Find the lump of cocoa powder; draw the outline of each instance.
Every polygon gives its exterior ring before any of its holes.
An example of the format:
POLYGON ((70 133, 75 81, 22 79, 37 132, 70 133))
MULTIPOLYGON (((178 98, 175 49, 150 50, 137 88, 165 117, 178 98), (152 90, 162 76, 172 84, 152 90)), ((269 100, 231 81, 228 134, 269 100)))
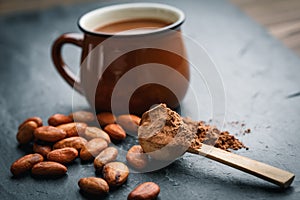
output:
POLYGON ((138 134, 139 142, 145 152, 151 155, 151 157, 160 160, 171 160, 176 158, 184 154, 191 144, 191 142, 196 136, 183 121, 180 115, 168 108, 167 108, 165 104, 161 104, 144 113, 141 119, 140 126, 138 130, 138 134))

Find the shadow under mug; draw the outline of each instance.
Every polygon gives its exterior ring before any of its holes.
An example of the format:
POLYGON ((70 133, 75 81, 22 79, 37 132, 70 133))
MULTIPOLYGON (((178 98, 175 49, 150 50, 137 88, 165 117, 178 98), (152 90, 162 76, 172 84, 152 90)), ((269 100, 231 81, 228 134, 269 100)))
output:
POLYGON ((130 113, 140 115, 154 105, 161 103, 166 103, 170 108, 174 109, 179 106, 187 91, 189 83, 189 65, 183 40, 180 28, 185 18, 183 12, 178 9, 168 5, 153 3, 129 3, 109 6, 97 9, 87 13, 78 19, 78 25, 83 34, 75 33, 66 33, 57 38, 52 47, 52 57, 55 67, 68 84, 75 88, 77 91, 85 96, 91 106, 97 112, 103 112, 108 111, 117 114, 130 113), (137 32, 127 31, 114 34, 94 31, 97 27, 114 23, 134 19, 156 19, 165 21, 169 24, 164 27, 145 31, 137 32), (74 44, 82 49, 80 73, 80 78, 76 77, 65 63, 62 57, 62 48, 64 44, 74 44))

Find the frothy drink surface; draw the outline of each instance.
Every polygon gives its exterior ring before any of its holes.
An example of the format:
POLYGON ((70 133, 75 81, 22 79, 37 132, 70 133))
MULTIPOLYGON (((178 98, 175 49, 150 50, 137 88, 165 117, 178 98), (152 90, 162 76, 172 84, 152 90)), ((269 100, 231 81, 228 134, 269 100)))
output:
POLYGON ((130 20, 125 20, 112 23, 100 26, 95 28, 94 31, 99 32, 112 33, 116 33, 120 32, 127 31, 131 33, 136 33, 148 31, 152 31, 150 30, 161 28, 170 25, 171 23, 162 20, 156 19, 132 19, 130 20))

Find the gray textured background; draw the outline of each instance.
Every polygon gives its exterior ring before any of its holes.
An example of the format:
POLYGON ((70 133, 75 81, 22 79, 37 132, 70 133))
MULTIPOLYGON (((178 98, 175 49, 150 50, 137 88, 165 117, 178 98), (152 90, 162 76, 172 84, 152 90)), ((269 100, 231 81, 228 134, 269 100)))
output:
MULTIPOLYGON (((299 131, 300 97, 287 98, 289 95, 300 91, 300 62, 299 58, 273 38, 267 34, 265 30, 247 17, 239 10, 226 1, 220 0, 162 1, 181 8, 188 16, 183 28, 184 33, 196 40, 204 46, 218 66, 224 82, 227 98, 227 121, 244 121, 252 130, 251 134, 238 136, 251 149, 238 151, 237 153, 275 166, 295 173, 296 177, 291 188, 285 191, 281 191, 275 186, 246 174, 198 156, 186 154, 169 166, 159 171, 143 174, 131 174, 127 183, 117 190, 111 192, 107 199, 125 199, 128 193, 138 184, 145 181, 153 181, 158 183, 161 187, 160 199, 299 199, 300 195, 300 183, 299 179, 300 171, 300 140, 299 131)), ((0 167, 0 193, 1 199, 77 199, 85 198, 79 193, 77 182, 80 177, 95 175, 92 164, 81 165, 79 161, 69 167, 68 175, 60 179, 54 180, 38 180, 28 176, 18 179, 12 178, 9 169, 12 162, 23 155, 29 150, 18 147, 15 137, 18 124, 26 118, 33 115, 41 116, 45 120, 52 114, 57 112, 68 113, 72 110, 72 91, 55 70, 50 58, 50 47, 55 38, 65 32, 79 32, 76 23, 77 17, 88 11, 111 3, 103 2, 64 7, 57 7, 41 12, 33 12, 3 17, 0 17, 0 81, 0 123, 1 131, 0 150, 1 154, 0 167)), ((69 63, 74 66, 80 61, 72 58, 79 55, 79 51, 72 48, 67 48, 65 53, 69 63)), ((234 131, 239 132, 239 127, 232 127, 234 131)))

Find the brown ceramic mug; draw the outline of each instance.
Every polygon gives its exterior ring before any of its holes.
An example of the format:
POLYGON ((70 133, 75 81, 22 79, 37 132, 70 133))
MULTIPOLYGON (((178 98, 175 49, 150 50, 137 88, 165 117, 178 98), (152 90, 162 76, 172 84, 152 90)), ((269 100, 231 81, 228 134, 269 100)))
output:
POLYGON ((128 112, 140 115, 154 104, 165 103, 172 108, 176 108, 184 97, 188 87, 189 81, 189 66, 180 28, 185 18, 183 12, 178 9, 168 5, 152 3, 131 3, 116 5, 100 8, 85 14, 78 20, 78 25, 83 34, 73 33, 66 33, 57 38, 52 47, 52 59, 60 75, 73 87, 79 92, 84 95, 90 104, 97 112, 110 111, 121 113, 126 113, 128 112), (117 23, 121 23, 130 20, 138 20, 140 19, 148 19, 161 20, 166 22, 166 26, 144 30, 133 31, 128 29, 124 31, 115 33, 95 30, 99 27, 117 23), (74 44, 82 49, 80 74, 80 78, 76 77, 65 63, 61 54, 62 48, 64 44, 74 44))

